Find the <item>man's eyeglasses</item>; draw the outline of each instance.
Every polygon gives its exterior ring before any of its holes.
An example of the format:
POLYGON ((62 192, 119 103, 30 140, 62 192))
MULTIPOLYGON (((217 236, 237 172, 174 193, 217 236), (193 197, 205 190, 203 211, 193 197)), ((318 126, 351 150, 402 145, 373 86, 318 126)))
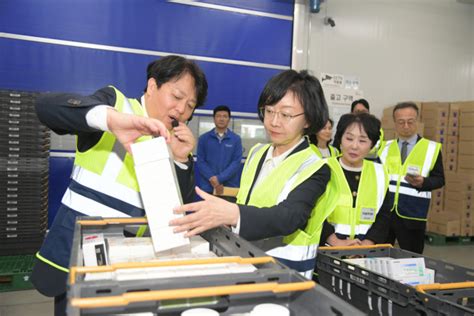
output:
POLYGON ((273 120, 276 115, 281 122, 285 123, 289 123, 293 118, 303 115, 304 115, 304 112, 298 114, 292 115, 291 114, 279 111, 275 111, 270 107, 265 107, 260 109, 260 113, 263 118, 273 120))
POLYGON ((404 125, 412 126, 416 123, 416 119, 409 119, 407 120, 396 120, 396 124, 400 126, 406 126, 404 125))

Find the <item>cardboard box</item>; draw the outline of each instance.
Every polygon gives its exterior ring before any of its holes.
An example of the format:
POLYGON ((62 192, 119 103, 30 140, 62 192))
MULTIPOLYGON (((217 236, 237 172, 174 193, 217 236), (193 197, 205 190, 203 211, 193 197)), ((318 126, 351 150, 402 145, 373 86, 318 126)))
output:
POLYGON ((459 130, 459 140, 474 141, 474 126, 467 126, 463 127, 460 127, 459 130))
POLYGON ((424 121, 436 119, 440 120, 441 119, 445 119, 447 123, 449 116, 450 104, 448 103, 442 102, 444 103, 438 102, 425 102, 424 104, 423 102, 422 115, 422 120, 424 121))
MULTIPOLYGON (((458 149, 458 153, 461 155, 474 155, 474 139, 473 141, 469 141, 461 140, 459 143, 458 149)), ((473 163, 474 165, 474 162, 473 163)))
POLYGON ((459 125, 460 105, 457 103, 451 103, 450 105, 450 109, 448 123, 448 130, 447 134, 450 136, 457 136, 459 133, 459 125))
POLYGON ((430 127, 447 128, 448 126, 448 118, 446 117, 434 117, 436 118, 428 119, 425 118, 421 121, 424 123, 425 127, 430 127))
POLYGON ((406 277, 410 277, 423 276, 425 269, 425 262, 423 256, 418 258, 406 258, 394 259, 386 261, 387 265, 387 269, 389 276, 395 278, 406 277))
POLYGON ((444 210, 445 212, 454 213, 458 214, 459 217, 466 212, 468 213, 472 213, 473 207, 472 201, 463 199, 461 200, 454 200, 449 196, 448 195, 444 201, 444 210))
POLYGON ((436 216, 434 215, 444 211, 444 207, 442 203, 440 202, 437 203, 432 201, 430 202, 430 206, 428 214, 433 214, 433 216, 436 216))
POLYGON ((474 172, 474 155, 464 155, 460 154, 458 155, 457 168, 460 169, 466 169, 465 173, 466 172, 474 172))
POLYGON ((395 124, 392 116, 388 117, 383 116, 381 122, 382 127, 385 131, 385 129, 393 129, 395 128, 395 124))
POLYGON ((457 164, 458 163, 446 162, 445 164, 444 171, 454 172, 458 171, 457 164))
POLYGON ((428 220, 428 222, 430 222, 432 217, 436 217, 437 214, 445 211, 443 210, 445 209, 441 209, 435 208, 437 209, 431 209, 430 207, 427 218, 428 220))
POLYGON ((474 226, 474 212, 471 208, 470 210, 466 210, 458 212, 456 213, 458 213, 460 217, 461 225, 465 225, 470 226, 468 227, 474 226))
POLYGON ((105 243, 104 236, 101 232, 97 234, 83 235, 82 246, 82 250, 84 261, 84 266, 100 266, 109 265, 108 261, 107 248, 105 243))
POLYGON ((439 234, 447 236, 458 236, 460 233, 460 222, 458 214, 447 212, 441 212, 430 218, 429 231, 439 234))
POLYGON ((432 192, 430 204, 430 212, 435 212, 435 213, 443 211, 444 207, 444 194, 443 189, 433 190, 432 192))
POLYGON ((450 103, 449 118, 450 125, 452 120, 456 120, 457 121, 459 117, 460 113, 460 111, 461 103, 455 102, 454 103, 450 103))
POLYGON ((442 147, 441 150, 444 151, 444 148, 443 150, 446 140, 446 136, 444 135, 438 135, 440 134, 434 135, 426 135, 426 134, 422 136, 430 140, 441 143, 442 147))
POLYGON ((459 126, 462 127, 474 127, 474 110, 473 108, 473 112, 462 111, 459 118, 459 126))
POLYGON ((444 188, 440 188, 440 189, 433 190, 431 193, 431 196, 432 200, 443 200, 444 196, 444 188))
POLYGON ((460 229, 460 236, 474 236, 474 226, 470 225, 465 225, 461 224, 460 229))
POLYGON ((393 110, 395 106, 388 106, 390 107, 385 107, 383 110, 383 117, 392 118, 393 116, 393 110))
POLYGON ((389 129, 383 128, 384 130, 384 140, 389 140, 397 138, 395 136, 395 130, 393 129, 389 129))
POLYGON ((452 221, 460 221, 460 217, 458 213, 453 212, 449 211, 444 211, 439 213, 438 213, 430 217, 430 222, 435 223, 440 223, 440 224, 452 221))
POLYGON ((453 214, 457 214, 461 223, 461 225, 467 225, 472 226, 470 225, 474 224, 474 215, 473 217, 474 212, 472 208, 470 209, 459 209, 451 211, 453 214))
POLYGON ((423 137, 425 135, 424 131, 425 127, 423 122, 418 122, 417 131, 418 134, 423 137))
POLYGON ((449 154, 442 153, 444 154, 445 162, 444 166, 446 171, 454 172, 457 171, 457 155, 455 154, 449 154))
POLYGON ((458 138, 455 136, 449 136, 446 138, 446 142, 444 147, 446 148, 445 152, 447 153, 445 154, 452 154, 456 155, 458 152, 458 138))
POLYGON ((445 193, 446 199, 457 200, 461 200, 472 201, 474 197, 474 192, 472 191, 462 191, 452 190, 450 185, 448 183, 445 188, 445 193))
POLYGON ((430 127, 425 125, 424 130, 424 134, 426 138, 427 138, 440 135, 442 136, 446 136, 447 131, 446 127, 440 127, 434 126, 436 127, 430 127))
POLYGON ((459 236, 460 232, 460 225, 459 221, 454 222, 453 220, 452 222, 442 223, 430 223, 429 230, 430 232, 446 236, 459 236))
POLYGON ((460 213, 460 219, 461 223, 460 230, 460 234, 463 236, 474 236, 474 211, 472 210, 464 210, 464 211, 460 213))
POLYGON ((131 145, 137 178, 144 207, 148 220, 151 235, 155 253, 190 244, 189 238, 184 237, 184 233, 174 233, 173 228, 168 225, 169 221, 184 216, 173 213, 173 208, 182 204, 181 194, 175 172, 174 162, 167 144, 163 137, 158 137, 146 141, 135 143, 131 145))
POLYGON ((446 171, 445 176, 446 183, 449 188, 449 190, 468 191, 473 191, 474 189, 474 174, 472 173, 466 173, 454 172, 456 173, 451 172, 447 172, 446 171))
POLYGON ((447 132, 447 136, 458 136, 459 134, 459 127, 457 122, 456 121, 453 125, 449 124, 448 123, 447 132))
MULTIPOLYGON (((446 174, 450 173, 455 174, 457 174, 457 172, 451 172, 447 171, 445 174, 446 185, 446 189, 452 191, 473 191, 474 186, 472 182, 467 181, 460 178, 459 181, 449 180, 446 178, 446 174)), ((450 195, 446 194, 446 198, 450 197, 448 196, 450 195)))

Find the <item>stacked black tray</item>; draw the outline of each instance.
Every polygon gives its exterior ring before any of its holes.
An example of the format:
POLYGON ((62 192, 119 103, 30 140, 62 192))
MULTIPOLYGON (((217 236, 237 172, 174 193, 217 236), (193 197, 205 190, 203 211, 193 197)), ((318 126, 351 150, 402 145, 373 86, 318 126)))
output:
POLYGON ((35 253, 41 245, 47 229, 48 188, 50 134, 48 129, 40 123, 36 115, 34 105, 36 94, 29 92, 5 90, 0 90, 0 256, 8 255, 31 254, 35 253))

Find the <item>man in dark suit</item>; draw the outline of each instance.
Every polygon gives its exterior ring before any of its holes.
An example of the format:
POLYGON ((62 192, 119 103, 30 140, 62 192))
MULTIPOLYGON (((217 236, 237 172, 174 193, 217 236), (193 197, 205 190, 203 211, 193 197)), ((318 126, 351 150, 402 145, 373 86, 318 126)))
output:
POLYGON ((387 169, 390 177, 389 193, 393 201, 391 223, 388 240, 392 244, 397 240, 401 248, 407 250, 422 254, 424 247, 424 240, 427 218, 431 196, 431 191, 442 187, 445 183, 441 152, 441 144, 421 137, 417 134, 418 108, 413 102, 404 102, 396 105, 393 111, 393 116, 396 131, 399 137, 397 140, 388 141, 380 155, 380 159, 387 169))
POLYGON ((61 204, 50 230, 36 256, 37 260, 32 273, 32 281, 38 291, 46 296, 55 297, 55 315, 64 315, 66 307, 66 284, 75 220, 79 216, 127 217, 134 216, 144 216, 144 210, 133 165, 133 160, 129 153, 131 144, 147 135, 160 135, 166 138, 174 160, 177 177, 184 202, 192 201, 194 184, 193 160, 189 155, 195 144, 194 136, 185 123, 190 119, 195 109, 204 103, 207 93, 207 82, 204 74, 194 62, 178 56, 167 56, 149 64, 147 71, 147 83, 144 94, 140 99, 128 99, 117 89, 111 86, 100 89, 90 96, 81 96, 74 94, 45 94, 39 97, 36 103, 37 114, 41 122, 58 134, 77 134, 77 145, 75 161, 70 184, 62 199, 61 204))

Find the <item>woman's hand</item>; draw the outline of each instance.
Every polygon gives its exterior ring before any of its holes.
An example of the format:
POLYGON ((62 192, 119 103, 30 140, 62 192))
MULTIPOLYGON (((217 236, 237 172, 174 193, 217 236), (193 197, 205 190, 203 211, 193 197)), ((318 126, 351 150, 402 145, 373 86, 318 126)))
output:
POLYGON ((181 218, 170 221, 169 226, 175 226, 174 233, 186 231, 185 237, 190 237, 213 228, 223 225, 228 225, 235 226, 237 223, 240 216, 240 211, 238 205, 224 200, 209 194, 196 187, 196 193, 204 200, 183 205, 174 209, 174 213, 179 214, 187 212, 194 212, 184 216, 181 218))
POLYGON ((352 246, 361 245, 361 241, 358 239, 340 239, 333 233, 328 237, 327 242, 330 246, 352 246))
POLYGON ((371 240, 367 239, 365 239, 361 241, 361 245, 365 246, 374 245, 376 244, 371 240))

